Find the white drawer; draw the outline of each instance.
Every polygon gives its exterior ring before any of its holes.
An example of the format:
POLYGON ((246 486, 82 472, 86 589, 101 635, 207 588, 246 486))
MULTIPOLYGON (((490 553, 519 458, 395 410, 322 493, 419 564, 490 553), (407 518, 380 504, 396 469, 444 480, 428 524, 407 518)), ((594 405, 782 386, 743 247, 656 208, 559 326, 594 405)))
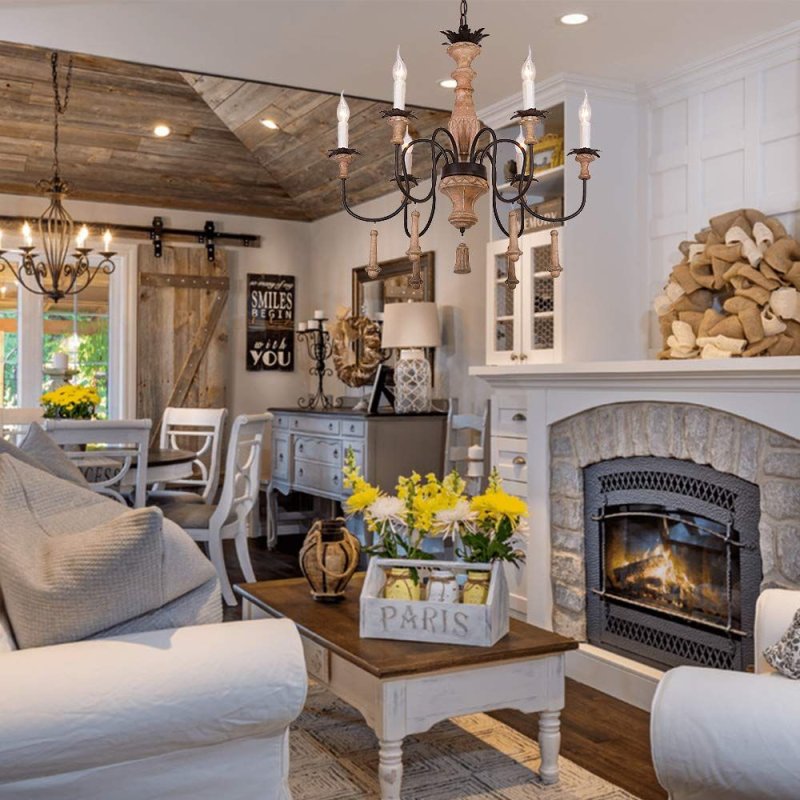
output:
POLYGON ((343 477, 340 466, 331 466, 309 461, 295 460, 293 484, 299 489, 307 489, 338 496, 342 494, 343 477))
POLYGON ((313 416, 299 415, 297 416, 291 416, 289 426, 292 431, 310 433, 338 435, 340 431, 340 420, 327 418, 323 416, 313 416))
POLYGON ((341 441, 337 439, 323 439, 306 436, 295 436, 294 453, 296 459, 316 461, 339 467, 342 463, 343 449, 341 441))
POLYGON ((290 426, 291 417, 285 413, 279 413, 274 415, 273 420, 273 428, 288 430, 290 426))
POLYGON ((496 467, 503 481, 518 481, 527 484, 527 439, 507 437, 492 436, 492 465, 496 467))
POLYGON ((348 419, 341 420, 341 431, 344 436, 357 437, 363 438, 365 433, 365 421, 348 419))
POLYGON ((365 448, 364 441, 359 439, 348 439, 346 438, 342 440, 343 454, 342 463, 343 463, 348 449, 352 449, 355 459, 356 465, 363 471, 365 462, 364 453, 365 448))
POLYGON ((272 451, 272 464, 273 476, 280 479, 288 479, 289 475, 290 461, 290 447, 288 435, 277 434, 273 436, 272 451))
POLYGON ((509 480, 503 480, 503 487, 508 494, 515 496, 527 502, 528 498, 528 484, 524 482, 516 480, 509 480))
POLYGON ((527 405, 526 396, 522 394, 506 394, 501 396, 493 396, 492 401, 492 425, 491 432, 493 436, 526 438, 528 434, 527 405))

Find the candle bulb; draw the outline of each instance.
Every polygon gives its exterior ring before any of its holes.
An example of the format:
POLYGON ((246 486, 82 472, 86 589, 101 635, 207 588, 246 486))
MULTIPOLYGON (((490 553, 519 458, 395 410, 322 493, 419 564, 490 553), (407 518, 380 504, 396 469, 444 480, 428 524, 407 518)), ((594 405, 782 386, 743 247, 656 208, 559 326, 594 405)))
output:
POLYGON ((515 148, 515 153, 517 172, 520 176, 525 174, 525 165, 527 150, 525 143, 524 134, 520 125, 520 132, 516 140, 516 141, 523 149, 515 148))
POLYGON ((76 242, 79 249, 84 247, 86 240, 90 234, 86 225, 82 225, 76 237, 76 242))
POLYGON ((33 243, 32 242, 32 233, 31 228, 27 220, 22 227, 22 234, 25 240, 26 246, 31 247, 33 243))
POLYGON ((412 140, 407 128, 403 141, 405 170, 407 175, 412 176, 413 146, 409 146, 412 140))
POLYGON ((2 250, 2 239, 3 233, 1 229, 0 230, 0 250, 2 250))
POLYGON ((523 64, 521 71, 522 83, 522 108, 525 110, 535 108, 535 87, 534 83, 536 72, 535 66, 533 60, 530 46, 527 58, 523 64))
POLYGON ((349 148, 349 138, 348 123, 350 116, 350 110, 342 92, 340 96, 340 100, 337 109, 337 117, 338 121, 337 134, 337 148, 349 148))
POLYGON ((314 312, 314 319, 319 320, 321 320, 325 318, 325 314, 324 310, 320 309, 316 309, 314 312))
POLYGON ((406 80, 407 76, 407 68, 402 58, 398 46, 397 54, 392 73, 394 81, 394 88, 393 107, 401 111, 405 109, 406 80))
POLYGON ((106 229, 103 235, 104 251, 109 253, 112 239, 112 235, 110 230, 106 229))
POLYGON ((591 107, 588 100, 588 94, 586 91, 584 98, 579 109, 580 134, 579 145, 582 148, 591 148, 591 135, 590 131, 591 117, 591 107))

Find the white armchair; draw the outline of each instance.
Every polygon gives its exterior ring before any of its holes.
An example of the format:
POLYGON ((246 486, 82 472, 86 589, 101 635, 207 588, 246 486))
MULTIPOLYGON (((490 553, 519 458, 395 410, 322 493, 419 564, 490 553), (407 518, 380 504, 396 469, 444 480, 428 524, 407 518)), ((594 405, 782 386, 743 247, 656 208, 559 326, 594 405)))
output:
POLYGON ((194 626, 6 652, 0 652, 0 800, 253 800, 291 800, 288 784, 288 728, 304 705, 307 682, 300 636, 289 620, 261 620, 194 626))
POLYGON ((780 639, 800 605, 800 591, 770 589, 762 593, 757 603, 755 631, 756 674, 752 674, 691 667, 679 667, 668 672, 662 680, 653 699, 651 723, 651 748, 658 780, 673 800, 795 800, 800 799, 800 681, 791 680, 774 672, 761 655, 764 648, 780 639))

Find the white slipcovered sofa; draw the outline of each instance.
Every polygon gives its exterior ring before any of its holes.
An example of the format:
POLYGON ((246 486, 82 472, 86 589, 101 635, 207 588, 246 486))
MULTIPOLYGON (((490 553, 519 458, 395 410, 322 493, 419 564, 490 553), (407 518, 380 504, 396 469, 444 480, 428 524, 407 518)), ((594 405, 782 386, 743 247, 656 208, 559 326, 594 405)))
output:
POLYGON ((763 649, 782 638, 800 604, 800 591, 770 589, 762 593, 757 603, 755 632, 756 674, 750 674, 683 666, 669 671, 661 681, 653 700, 651 724, 652 755, 658 779, 672 800, 798 800, 800 796, 800 681, 789 679, 775 672, 762 658, 763 649))

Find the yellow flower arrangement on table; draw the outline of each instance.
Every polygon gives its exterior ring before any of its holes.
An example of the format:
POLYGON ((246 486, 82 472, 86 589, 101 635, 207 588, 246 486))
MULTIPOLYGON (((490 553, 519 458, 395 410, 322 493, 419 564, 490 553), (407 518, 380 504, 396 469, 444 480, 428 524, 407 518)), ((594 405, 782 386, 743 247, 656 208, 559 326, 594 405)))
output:
POLYGON ((455 471, 440 480, 432 473, 423 477, 414 471, 409 477, 399 477, 395 495, 388 495, 366 481, 356 463, 353 451, 348 448, 343 471, 345 487, 353 491, 343 505, 349 515, 362 515, 369 531, 377 535, 377 543, 365 552, 387 558, 432 559, 431 555, 421 550, 425 537, 442 537, 457 542, 456 554, 464 561, 474 563, 505 561, 517 564, 525 560, 520 540, 528 510, 525 502, 505 492, 500 476, 493 470, 485 493, 471 498, 465 494, 466 483, 455 471))
POLYGON ((46 418, 77 419, 91 419, 95 414, 96 408, 100 401, 100 397, 94 388, 82 386, 74 386, 70 384, 66 384, 41 396, 40 400, 46 418))

